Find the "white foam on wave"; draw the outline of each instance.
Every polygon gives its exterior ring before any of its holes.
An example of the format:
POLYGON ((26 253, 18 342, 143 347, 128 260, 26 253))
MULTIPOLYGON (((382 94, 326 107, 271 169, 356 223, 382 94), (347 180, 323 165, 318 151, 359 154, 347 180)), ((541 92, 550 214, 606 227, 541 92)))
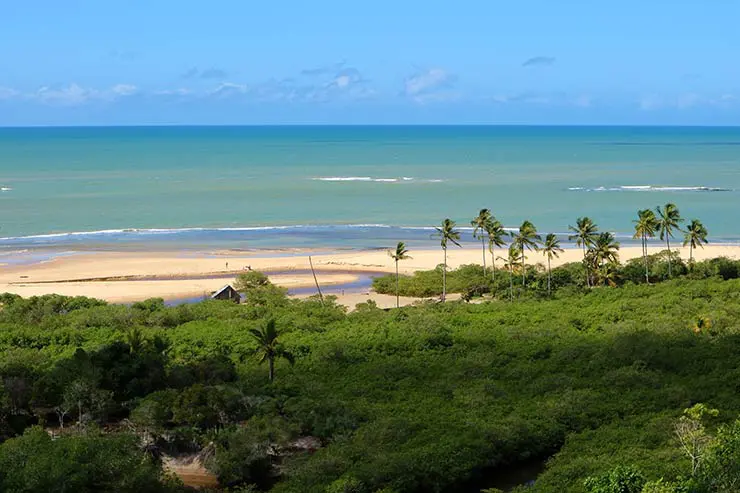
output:
POLYGON ((644 185, 623 185, 625 186, 609 187, 601 186, 592 188, 582 187, 568 187, 569 191, 604 192, 691 192, 728 192, 733 191, 733 189, 717 187, 699 186, 666 186, 644 185))
POLYGON ((310 178, 315 181, 334 182, 364 182, 387 183, 411 182, 432 183, 440 183, 446 181, 442 179, 419 179, 412 177, 405 176, 401 177, 382 177, 360 176, 326 176, 322 177, 316 177, 310 178))
POLYGON ((0 191, 12 191, 13 189, 14 188, 8 187, 0 187, 0 191))

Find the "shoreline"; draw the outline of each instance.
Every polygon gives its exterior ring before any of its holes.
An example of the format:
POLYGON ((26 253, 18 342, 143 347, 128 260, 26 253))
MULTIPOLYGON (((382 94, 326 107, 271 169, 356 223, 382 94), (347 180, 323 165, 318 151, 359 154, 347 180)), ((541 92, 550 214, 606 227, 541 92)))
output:
MULTIPOLYGON (((234 250, 187 251, 121 252, 80 251, 72 255, 67 254, 28 264, 7 264, 0 268, 0 292, 10 292, 26 297, 53 293, 71 296, 89 296, 115 303, 123 303, 158 297, 168 300, 193 298, 205 296, 227 284, 231 284, 237 275, 251 269, 267 273, 273 283, 295 292, 294 296, 301 297, 309 295, 314 284, 308 260, 310 252, 320 285, 327 288, 327 294, 338 294, 340 303, 351 306, 367 299, 379 299, 385 306, 396 298, 370 293, 371 276, 395 272, 395 264, 385 250, 349 250, 320 248, 314 253, 309 249, 289 254, 261 251, 257 253, 234 250)), ((437 249, 410 249, 411 258, 399 263, 399 273, 407 275, 417 271, 434 269, 442 260, 442 250, 437 249)), ((482 248, 465 245, 465 248, 448 248, 448 268, 455 268, 465 264, 482 264, 482 248)), ((695 260, 719 257, 740 258, 740 246, 713 245, 694 251, 695 260)), ((552 261, 552 267, 581 260, 581 250, 568 244, 561 256, 552 261)), ((619 250, 621 263, 641 255, 641 246, 627 246, 619 250)), ((527 252, 527 263, 546 263, 540 252, 527 252)), ((662 245, 650 245, 650 254, 662 251, 662 245)), ((688 248, 675 248, 683 258, 688 258, 688 248)), ((495 250, 495 256, 505 255, 504 248, 495 250)), ((490 267, 491 254, 486 251, 486 263, 490 267)), ((417 301, 409 298, 406 303, 417 301)))

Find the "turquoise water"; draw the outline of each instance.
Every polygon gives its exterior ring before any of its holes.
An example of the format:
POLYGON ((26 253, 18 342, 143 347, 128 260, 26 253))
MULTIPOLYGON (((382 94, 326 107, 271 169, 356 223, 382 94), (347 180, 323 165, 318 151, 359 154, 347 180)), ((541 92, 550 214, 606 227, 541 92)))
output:
POLYGON ((429 228, 447 216, 465 225, 480 207, 489 207, 509 227, 529 218, 543 231, 562 232, 581 215, 590 215, 601 227, 628 236, 637 209, 675 201, 684 216, 701 218, 715 240, 740 242, 740 217, 736 211, 740 194, 740 128, 574 127, 363 127, 207 127, 51 128, 0 129, 0 248, 107 248, 228 246, 239 249, 284 246, 381 247, 396 239, 429 242, 429 228))

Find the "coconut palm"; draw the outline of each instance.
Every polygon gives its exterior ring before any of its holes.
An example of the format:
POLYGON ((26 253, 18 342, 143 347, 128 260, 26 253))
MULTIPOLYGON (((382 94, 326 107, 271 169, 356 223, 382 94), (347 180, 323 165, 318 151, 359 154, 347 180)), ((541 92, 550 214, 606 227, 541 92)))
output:
POLYGON ((703 248, 703 244, 708 243, 707 236, 708 232, 705 226, 697 219, 693 219, 689 225, 685 233, 683 245, 684 247, 689 245, 690 249, 690 257, 689 264, 693 266, 693 250, 697 247, 703 248))
POLYGON ((641 238, 642 250, 645 268, 645 273, 646 283, 649 283, 648 246, 648 239, 654 237, 658 226, 658 221, 653 211, 649 209, 638 210, 638 219, 633 221, 635 225, 635 233, 633 237, 634 239, 641 238))
POLYGON ((456 223, 448 218, 445 218, 440 227, 435 227, 436 232, 433 236, 440 239, 440 244, 444 253, 443 276, 443 288, 441 300, 444 302, 446 299, 446 280, 447 258, 447 251, 448 243, 451 243, 460 247, 460 234, 458 230, 456 230, 456 223))
POLYGON ((590 286, 590 274, 588 270, 588 263, 586 259, 587 250, 593 245, 598 234, 598 226, 588 217, 579 217, 576 222, 576 226, 569 225, 569 230, 574 233, 568 237, 569 242, 575 240, 576 245, 582 248, 584 263, 586 270, 586 278, 587 286, 590 286))
POLYGON ((612 267, 618 263, 618 251, 621 245, 616 240, 613 234, 609 232, 602 232, 597 236, 593 245, 587 253, 587 258, 591 258, 590 259, 595 271, 600 271, 605 282, 609 279, 609 276, 604 276, 602 271, 605 265, 612 267))
POLYGON ((396 246, 395 250, 389 250, 388 255, 393 259, 395 263, 396 273, 396 288, 397 308, 401 307, 400 306, 399 289, 399 269, 398 265, 399 261, 408 259, 412 258, 408 254, 408 250, 407 250, 404 242, 399 241, 396 246))
POLYGON ((521 251, 516 243, 511 243, 508 249, 508 253, 507 257, 497 257, 501 260, 505 262, 505 268, 509 271, 510 287, 510 301, 513 301, 513 275, 514 269, 519 267, 521 261, 521 257, 523 256, 521 251))
POLYGON ((671 277, 671 261, 670 238, 673 238, 674 230, 680 230, 679 224, 685 220, 680 215, 679 211, 676 205, 672 203, 668 203, 662 208, 657 206, 656 211, 658 215, 658 220, 657 225, 661 240, 665 240, 668 253, 668 276, 671 277))
POLYGON ((259 362, 260 364, 266 361, 269 363, 269 380, 273 383, 274 377, 274 363, 276 359, 281 358, 285 359, 292 365, 294 362, 294 356, 280 345, 278 341, 279 333, 276 328, 275 319, 269 319, 264 326, 257 329, 250 329, 249 331, 254 341, 258 344, 254 352, 260 357, 259 362))
POLYGON ((559 254, 564 251, 560 245, 560 241, 556 235, 552 233, 546 235, 542 248, 543 252, 547 258, 548 280, 548 295, 551 295, 551 259, 559 257, 559 254))
POLYGON ((505 238, 509 235, 504 229, 503 224, 492 215, 486 226, 486 231, 488 238, 488 245, 492 260, 492 281, 495 281, 495 262, 494 247, 503 247, 506 243, 505 238))
POLYGON ((524 256, 525 249, 538 251, 541 240, 541 236, 537 234, 537 230, 534 224, 527 220, 525 220, 520 227, 518 232, 513 234, 513 241, 518 247, 521 253, 522 285, 526 285, 525 254, 524 256))
POLYGON ((471 222, 471 226, 473 226, 473 237, 481 240, 483 264, 483 269, 484 277, 485 279, 486 263, 486 253, 485 248, 486 228, 492 217, 489 209, 481 209, 478 215, 471 222))

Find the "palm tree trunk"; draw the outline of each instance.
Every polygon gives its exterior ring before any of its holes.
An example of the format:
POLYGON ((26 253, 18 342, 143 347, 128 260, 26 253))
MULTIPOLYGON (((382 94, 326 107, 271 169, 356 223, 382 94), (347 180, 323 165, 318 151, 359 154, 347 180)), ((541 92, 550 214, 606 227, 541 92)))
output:
POLYGON ((486 263, 485 246, 485 238, 483 237, 481 237, 482 246, 483 268, 483 276, 485 280, 486 263))
POLYGON ((583 263, 585 272, 587 287, 590 287, 590 275, 588 266, 586 262, 586 246, 585 242, 582 243, 583 257, 583 263))
POLYGON ((671 253, 670 246, 669 237, 666 233, 666 239, 668 255, 668 278, 672 277, 671 262, 671 253))
POLYGON ((647 238, 644 232, 642 236, 643 255, 645 268, 645 272, 646 284, 649 284, 649 268, 648 264, 647 245, 647 238))
POLYGON ((692 241, 688 244, 690 244, 690 259, 689 264, 692 269, 693 269, 693 241, 692 241))
POLYGON ((398 264, 398 260, 397 258, 395 262, 396 272, 396 288, 397 308, 401 307, 400 306, 399 293, 399 275, 398 264))
POLYGON ((269 381, 272 382, 274 381, 274 358, 269 358, 269 381))
POLYGON ((511 261, 509 262, 510 282, 510 301, 513 301, 513 265, 511 261))
POLYGON ((526 280, 525 261, 524 246, 522 243, 521 247, 522 261, 522 286, 525 287, 526 285, 526 280))
POLYGON ((443 289, 441 301, 443 302, 446 301, 446 271, 447 261, 446 248, 443 248, 444 254, 443 275, 443 289))
POLYGON ((492 261, 492 282, 496 283, 495 282, 495 269, 496 271, 495 262, 495 255, 494 251, 493 246, 494 245, 490 244, 491 249, 492 261))
POLYGON ((548 255, 548 296, 551 296, 551 273, 550 258, 548 255))

